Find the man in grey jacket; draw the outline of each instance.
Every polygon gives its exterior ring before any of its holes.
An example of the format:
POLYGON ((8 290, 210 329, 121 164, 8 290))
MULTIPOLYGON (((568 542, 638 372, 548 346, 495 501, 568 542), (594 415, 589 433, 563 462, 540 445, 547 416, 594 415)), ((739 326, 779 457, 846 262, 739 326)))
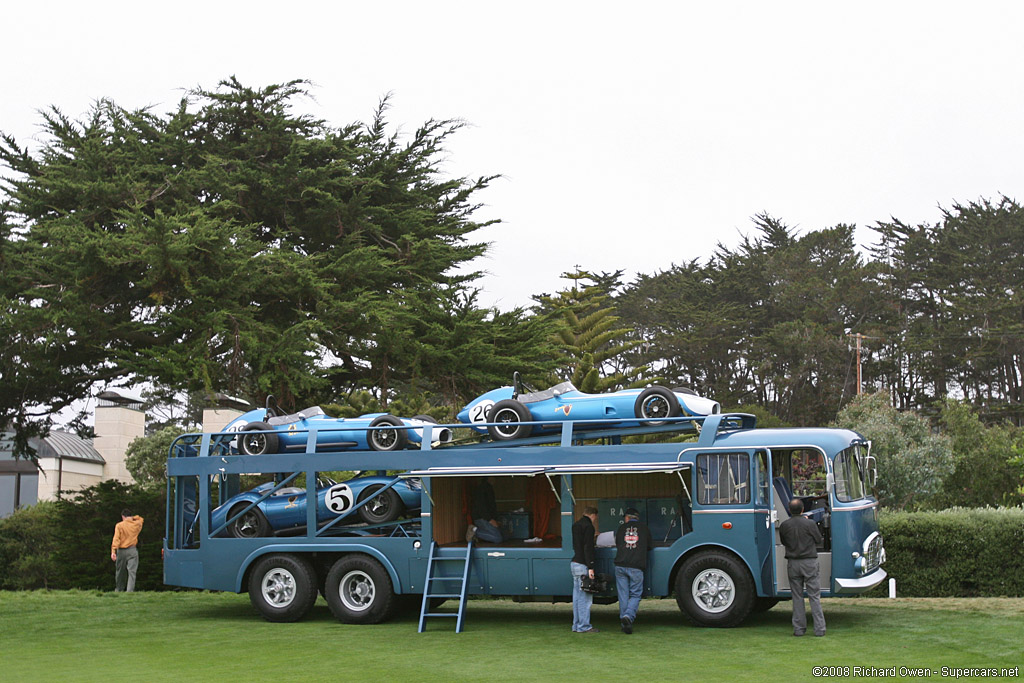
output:
POLYGON ((802 501, 794 498, 789 504, 791 517, 782 523, 779 528, 781 540, 786 549, 786 558, 788 562, 788 575, 792 598, 792 622, 795 636, 803 636, 807 627, 803 595, 806 590, 813 618, 815 636, 825 636, 826 626, 820 602, 819 566, 817 556, 817 546, 822 543, 822 537, 816 523, 802 514, 804 509, 802 501))

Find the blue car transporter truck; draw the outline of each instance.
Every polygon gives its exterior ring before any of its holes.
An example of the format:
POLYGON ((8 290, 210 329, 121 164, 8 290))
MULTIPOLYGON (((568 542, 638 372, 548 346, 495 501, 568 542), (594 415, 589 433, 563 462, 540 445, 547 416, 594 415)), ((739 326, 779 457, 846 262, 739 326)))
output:
MULTIPOLYGON (((336 618, 345 623, 378 623, 406 604, 420 610, 420 631, 431 617, 453 617, 461 631, 468 595, 509 596, 518 601, 571 600, 571 525, 588 505, 599 509, 599 531, 615 530, 626 507, 640 508, 655 538, 645 582, 645 596, 674 596, 689 621, 702 626, 730 627, 790 596, 778 525, 787 518, 787 499, 801 496, 824 534, 819 553, 823 596, 855 595, 871 589, 886 578, 876 499, 870 493, 875 473, 868 440, 853 431, 837 429, 756 429, 753 415, 723 414, 662 420, 657 424, 620 430, 598 429, 563 421, 554 435, 433 448, 427 434, 419 450, 316 452, 317 434, 311 430, 307 451, 251 456, 237 453, 231 433, 187 435, 173 444, 168 462, 167 535, 164 554, 164 582, 175 586, 248 593, 253 606, 268 620, 286 622, 302 619, 322 592, 336 618), (335 516, 326 522, 315 514, 316 481, 341 471, 394 472, 395 479, 420 483, 421 507, 387 524, 367 525, 355 511, 373 499, 353 500, 338 495, 331 506, 335 516), (243 475, 248 486, 261 478, 275 483, 264 494, 306 495, 307 524, 286 534, 249 538, 224 537, 223 528, 210 528, 214 508, 237 493, 243 475), (482 476, 490 481, 507 540, 497 544, 467 542, 469 495, 482 476), (622 443, 636 433, 671 437, 690 431, 691 442, 622 443), (436 606, 448 600, 448 612, 436 606)), ((614 548, 598 548, 598 572, 613 573, 614 548)), ((237 515, 259 511, 255 502, 237 515)))

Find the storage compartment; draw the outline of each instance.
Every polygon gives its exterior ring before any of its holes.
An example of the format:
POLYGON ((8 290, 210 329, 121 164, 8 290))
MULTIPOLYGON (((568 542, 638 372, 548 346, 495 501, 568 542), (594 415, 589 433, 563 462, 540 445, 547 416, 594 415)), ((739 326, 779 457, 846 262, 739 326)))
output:
MULTIPOLYGON (((525 539, 537 537, 544 539, 543 547, 561 546, 560 507, 546 476, 490 476, 489 480, 494 491, 498 522, 502 524, 508 537, 505 544, 522 545, 525 539)), ((471 493, 480 481, 478 477, 435 477, 430 479, 431 495, 433 502, 432 518, 434 539, 441 545, 465 544, 466 529, 471 522, 471 493)), ((560 477, 552 477, 551 481, 556 488, 561 486, 560 477)))
POLYGON ((573 475, 572 483, 575 500, 572 519, 578 519, 583 513, 584 507, 591 506, 598 508, 598 532, 613 531, 621 524, 625 510, 631 506, 637 509, 643 522, 647 524, 656 544, 670 543, 691 530, 691 509, 687 489, 683 487, 683 480, 687 481, 687 487, 691 486, 691 469, 683 469, 681 481, 679 472, 599 474, 573 475))

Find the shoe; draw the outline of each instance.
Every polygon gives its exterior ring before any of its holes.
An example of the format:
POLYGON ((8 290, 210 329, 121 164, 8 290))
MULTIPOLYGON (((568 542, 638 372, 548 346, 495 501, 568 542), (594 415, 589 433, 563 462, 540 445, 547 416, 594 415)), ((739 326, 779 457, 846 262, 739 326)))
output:
POLYGON ((824 632, 820 632, 822 633, 815 633, 814 635, 817 637, 823 637, 827 634, 824 632))
POLYGON ((477 526, 472 524, 467 528, 466 535, 466 539, 467 543, 474 541, 476 536, 477 526))
POLYGON ((599 633, 599 629, 593 627, 589 629, 584 631, 578 631, 578 633, 593 634, 599 633))
POLYGON ((621 627, 623 632, 627 634, 632 634, 633 630, 633 621, 628 617, 622 617, 620 620, 621 627))
POLYGON ((794 632, 793 635, 797 637, 801 637, 804 636, 804 632, 794 632))

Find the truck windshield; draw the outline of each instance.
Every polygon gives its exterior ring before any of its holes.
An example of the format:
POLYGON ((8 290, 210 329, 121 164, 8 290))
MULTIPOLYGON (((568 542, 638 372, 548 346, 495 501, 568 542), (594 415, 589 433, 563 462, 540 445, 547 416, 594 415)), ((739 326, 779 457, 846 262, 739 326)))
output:
POLYGON ((863 446, 856 444, 844 450, 837 456, 834 464, 836 496, 839 501, 848 502, 861 499, 867 497, 867 488, 865 484, 862 457, 867 453, 863 446))

